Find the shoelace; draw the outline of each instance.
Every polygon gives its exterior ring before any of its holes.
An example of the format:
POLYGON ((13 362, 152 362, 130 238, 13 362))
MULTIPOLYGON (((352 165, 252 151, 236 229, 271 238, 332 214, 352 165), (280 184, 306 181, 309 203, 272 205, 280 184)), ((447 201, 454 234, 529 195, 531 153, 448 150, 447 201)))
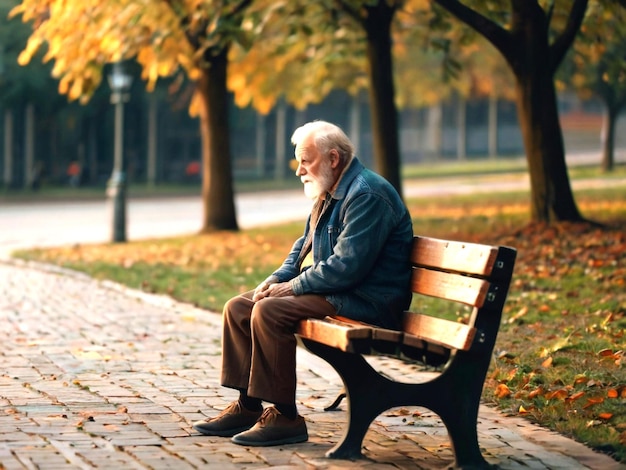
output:
POLYGON ((211 419, 218 419, 230 413, 236 408, 238 403, 236 402, 232 402, 223 410, 216 416, 211 419))
POLYGON ((261 424, 265 424, 265 422, 270 420, 277 416, 280 413, 273 407, 267 407, 263 412, 261 416, 258 421, 261 424))

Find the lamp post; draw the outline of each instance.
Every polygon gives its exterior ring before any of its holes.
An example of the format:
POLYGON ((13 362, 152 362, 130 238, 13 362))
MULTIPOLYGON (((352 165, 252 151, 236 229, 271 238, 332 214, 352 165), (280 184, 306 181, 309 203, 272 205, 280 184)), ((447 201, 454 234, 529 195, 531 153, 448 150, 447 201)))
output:
POLYGON ((123 70, 122 64, 118 62, 113 65, 112 71, 108 78, 109 85, 112 91, 111 103, 115 105, 114 150, 114 164, 112 174, 107 186, 107 192, 112 218, 111 242, 123 242, 127 241, 126 228, 126 180, 123 149, 123 137, 124 103, 128 101, 130 96, 128 92, 132 83, 132 77, 123 70))

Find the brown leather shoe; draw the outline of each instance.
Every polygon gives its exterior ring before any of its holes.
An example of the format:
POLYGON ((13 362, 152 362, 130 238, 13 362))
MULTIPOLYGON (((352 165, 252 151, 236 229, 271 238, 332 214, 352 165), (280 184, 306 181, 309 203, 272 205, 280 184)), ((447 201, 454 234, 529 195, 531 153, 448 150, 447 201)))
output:
POLYGON ((274 407, 269 407, 264 410, 262 415, 254 426, 248 430, 235 435, 232 439, 235 444, 250 446, 271 446, 303 442, 308 440, 307 428, 303 417, 298 415, 294 421, 284 416, 274 407))
POLYGON ((215 436, 230 437, 243 431, 250 429, 262 415, 262 411, 252 411, 248 410, 241 405, 239 401, 235 401, 215 417, 194 422, 192 426, 195 430, 205 435, 215 436))

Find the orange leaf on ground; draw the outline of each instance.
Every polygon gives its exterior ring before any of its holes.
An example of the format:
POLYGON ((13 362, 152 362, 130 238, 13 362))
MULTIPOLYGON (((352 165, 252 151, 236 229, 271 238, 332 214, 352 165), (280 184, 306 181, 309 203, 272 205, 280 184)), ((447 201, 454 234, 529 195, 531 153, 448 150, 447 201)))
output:
POLYGON ((600 397, 592 397, 587 399, 587 403, 582 407, 585 409, 594 405, 599 404, 604 402, 604 398, 600 397))
POLYGON ((569 394, 568 390, 564 389, 559 389, 546 394, 546 397, 548 400, 553 399, 565 399, 567 398, 569 394))
POLYGON ((504 384, 499 384, 496 388, 495 392, 495 396, 498 398, 503 398, 508 397, 511 393, 511 392, 508 386, 504 384))
POLYGON ((613 414, 608 412, 604 412, 606 413, 600 413, 597 417, 603 420, 609 420, 612 418, 613 414))
POLYGON ((568 399, 569 401, 573 401, 578 399, 584 396, 585 392, 581 391, 571 395, 568 399))
POLYGON ((614 353, 612 349, 604 349, 598 352, 598 354, 599 356, 604 357, 614 357, 614 353))

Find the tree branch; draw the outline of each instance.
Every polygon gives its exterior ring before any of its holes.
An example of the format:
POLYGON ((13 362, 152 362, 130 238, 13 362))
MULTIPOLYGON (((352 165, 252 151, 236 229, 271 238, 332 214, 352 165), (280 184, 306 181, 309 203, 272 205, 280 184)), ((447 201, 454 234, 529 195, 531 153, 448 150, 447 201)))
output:
MULTIPOLYGON (((588 0, 575 0, 571 8, 567 23, 562 33, 558 36, 553 44, 550 48, 553 61, 552 65, 554 70, 556 70, 562 61, 565 55, 571 46, 580 28, 583 21, 588 4, 588 0)), ((626 5, 626 0, 619 0, 622 2, 626 5)))
POLYGON ((509 62, 513 54, 512 39, 510 33, 493 21, 457 0, 433 0, 439 5, 458 19, 477 31, 496 47, 509 62))
POLYGON ((353 8, 351 4, 342 0, 336 0, 337 9, 346 13, 361 25, 364 25, 364 19, 361 15, 358 9, 353 8))
POLYGON ((180 25, 184 32, 186 39, 195 51, 199 48, 199 42, 197 36, 191 35, 187 29, 187 25, 189 24, 189 17, 188 15, 180 17, 177 13, 177 5, 175 5, 175 0, 163 0, 163 1, 180 21, 180 25))
POLYGON ((252 0, 241 0, 232 10, 230 13, 233 15, 235 15, 241 12, 249 6, 252 2, 252 0))

